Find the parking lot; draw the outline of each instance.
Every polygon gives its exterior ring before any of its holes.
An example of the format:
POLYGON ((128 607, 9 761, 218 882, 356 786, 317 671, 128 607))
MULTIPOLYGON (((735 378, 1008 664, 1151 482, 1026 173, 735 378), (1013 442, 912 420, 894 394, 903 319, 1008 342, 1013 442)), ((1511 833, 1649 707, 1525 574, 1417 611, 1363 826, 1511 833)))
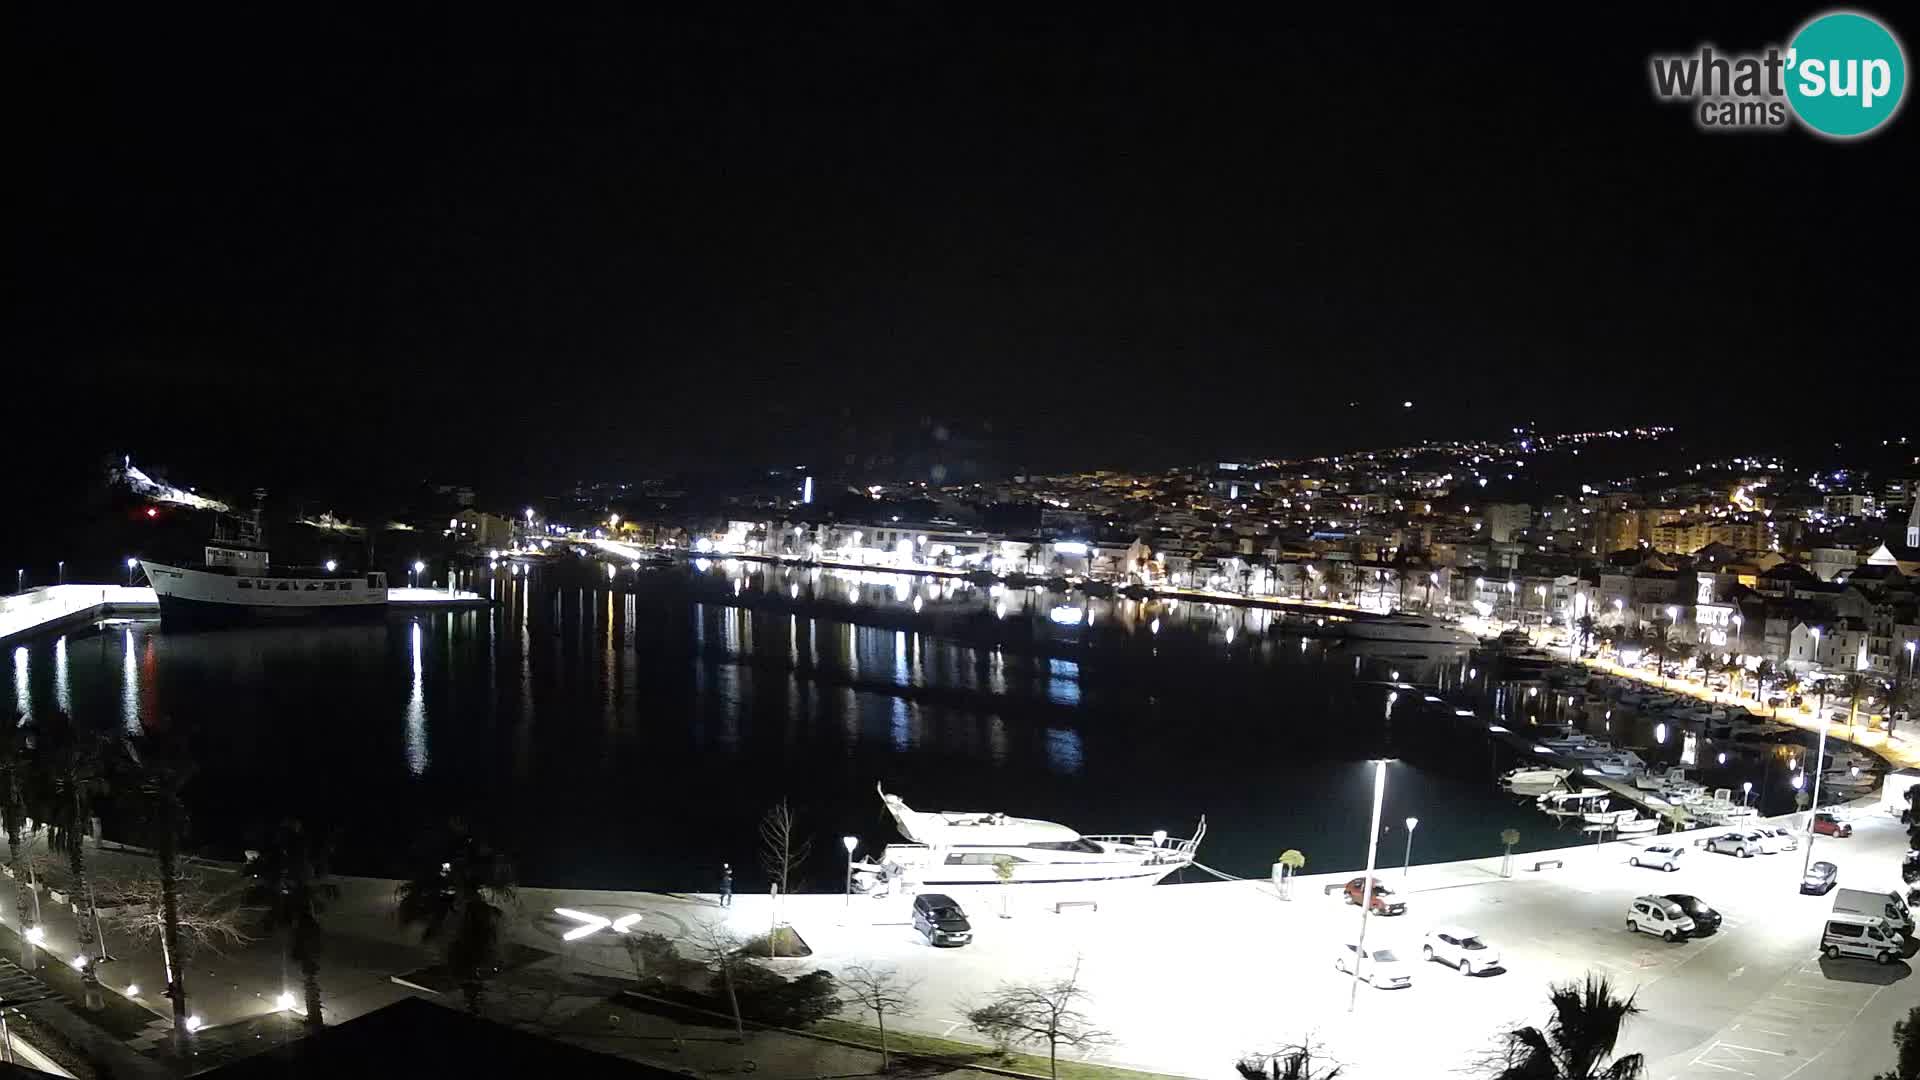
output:
MULTIPOLYGON (((1657 1076, 1788 1076, 1812 1060, 1845 1061, 1861 1075, 1890 1063, 1889 1025, 1913 1000, 1910 964, 1819 958, 1818 937, 1832 898, 1799 894, 1803 851, 1738 858, 1690 846, 1675 872, 1628 866, 1633 850, 1666 837, 1517 858, 1514 878, 1498 878, 1499 860, 1414 868, 1404 885, 1397 868, 1382 877, 1408 900, 1408 914, 1370 920, 1369 946, 1392 948, 1412 963, 1413 984, 1402 990, 1359 988, 1357 1010, 1347 1012, 1352 979, 1334 970, 1335 953, 1353 934, 1359 910, 1322 890, 1350 875, 1301 878, 1283 901, 1269 882, 1166 886, 1056 914, 1019 889, 1011 919, 997 917, 1000 894, 992 887, 961 895, 977 929, 975 943, 959 949, 930 950, 910 928, 904 899, 808 900, 790 914, 828 968, 874 961, 894 964, 920 981, 918 1028, 943 1033, 958 1026, 965 1007, 1002 981, 1048 978, 1079 967, 1095 1021, 1115 1035, 1102 1058, 1189 1075, 1220 1075, 1236 1056, 1313 1034, 1354 1066, 1354 1076, 1412 1075, 1467 1063, 1490 1049, 1501 1029, 1543 1020, 1547 984, 1597 972, 1611 975, 1646 1011, 1627 1028, 1624 1049, 1647 1053, 1657 1076), (1633 897, 1649 893, 1696 894, 1725 915, 1719 933, 1673 943, 1627 931, 1626 914, 1633 897), (1504 954, 1504 970, 1467 977, 1442 964, 1418 962, 1422 936, 1442 923, 1473 929, 1504 954), (1565 865, 1535 871, 1534 861, 1557 856, 1565 865)), ((1819 838, 1816 858, 1838 863, 1842 887, 1897 889, 1905 831, 1889 817, 1861 815, 1853 838, 1819 838)))

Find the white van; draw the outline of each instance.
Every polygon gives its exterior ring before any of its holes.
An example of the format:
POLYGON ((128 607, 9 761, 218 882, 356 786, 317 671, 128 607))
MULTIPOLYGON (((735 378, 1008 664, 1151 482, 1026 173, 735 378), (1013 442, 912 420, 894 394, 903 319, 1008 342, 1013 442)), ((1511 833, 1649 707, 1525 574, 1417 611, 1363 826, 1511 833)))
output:
POLYGON ((1868 958, 1885 965, 1901 954, 1900 934, 1878 918, 1843 915, 1835 915, 1826 922, 1822 940, 1822 951, 1827 958, 1836 959, 1844 956, 1868 958))
POLYGON ((1836 917, 1843 915, 1881 919, 1896 932, 1914 934, 1915 924, 1911 911, 1904 899, 1896 892, 1879 892, 1844 888, 1835 890, 1833 911, 1836 917))

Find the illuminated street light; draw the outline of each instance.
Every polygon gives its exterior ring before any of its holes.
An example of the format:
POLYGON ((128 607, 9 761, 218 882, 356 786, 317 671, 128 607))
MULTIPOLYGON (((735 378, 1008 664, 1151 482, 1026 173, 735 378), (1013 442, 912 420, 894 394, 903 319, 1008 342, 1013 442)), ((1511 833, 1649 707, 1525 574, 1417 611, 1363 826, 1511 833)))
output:
POLYGON ((852 860, 852 856, 858 845, 858 837, 850 835, 842 836, 842 842, 847 855, 847 863, 845 893, 843 900, 843 909, 850 907, 852 860))
POLYGON ((1403 883, 1407 878, 1409 873, 1411 848, 1414 832, 1419 822, 1419 818, 1410 816, 1405 819, 1407 834, 1406 849, 1403 861, 1403 883))
POLYGON ((418 582, 418 576, 426 570, 426 565, 422 560, 417 560, 412 564, 411 571, 410 583, 417 586, 418 582))
POLYGON ((337 568, 337 562, 329 558, 324 564, 325 570, 329 573, 334 572, 337 568))
POLYGON ((1380 823, 1386 780, 1386 768, 1389 759, 1376 759, 1373 792, 1372 809, 1367 861, 1360 900, 1361 918, 1353 965, 1353 980, 1350 987, 1349 1013, 1353 1012, 1357 1005, 1357 996, 1362 964, 1366 959, 1365 941, 1371 905, 1380 823))
POLYGON ((1742 783, 1743 795, 1743 806, 1748 805, 1753 784, 1750 780, 1742 783))
POLYGON ((129 557, 124 561, 128 572, 128 585, 130 588, 133 584, 133 578, 134 572, 138 564, 137 558, 133 557, 129 557))
POLYGON ((1811 857, 1814 846, 1813 818, 1818 809, 1821 775, 1826 763, 1825 746, 1831 724, 1825 722, 1823 701, 1823 713, 1814 765, 1814 779, 1811 797, 1808 806, 1808 816, 1805 828, 1807 835, 1806 853, 1803 862, 1803 878, 1811 864, 1811 857))

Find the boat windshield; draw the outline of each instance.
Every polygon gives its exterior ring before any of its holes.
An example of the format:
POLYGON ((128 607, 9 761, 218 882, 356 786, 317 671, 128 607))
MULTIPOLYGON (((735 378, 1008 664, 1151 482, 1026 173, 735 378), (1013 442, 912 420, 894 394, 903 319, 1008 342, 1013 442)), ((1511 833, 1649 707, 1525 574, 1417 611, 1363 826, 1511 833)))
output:
POLYGON ((1066 851, 1088 853, 1101 853, 1103 849, 1095 842, 1082 838, 1077 838, 1071 841, 1040 841, 1028 843, 1025 847, 1033 849, 1055 851, 1066 851))

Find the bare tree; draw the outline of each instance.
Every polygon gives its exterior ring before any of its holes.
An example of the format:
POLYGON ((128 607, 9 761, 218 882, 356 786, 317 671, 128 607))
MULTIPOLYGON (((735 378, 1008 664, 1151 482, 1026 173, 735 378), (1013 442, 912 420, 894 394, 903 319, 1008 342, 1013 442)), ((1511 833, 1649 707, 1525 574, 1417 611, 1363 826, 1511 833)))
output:
MULTIPOLYGON (((125 876, 103 877, 96 881, 96 909, 103 931, 116 929, 138 944, 160 946, 166 983, 164 991, 178 1017, 189 1013, 184 971, 201 949, 220 955, 256 941, 248 926, 258 918, 241 906, 242 883, 230 873, 214 870, 194 860, 181 858, 165 869, 157 862, 125 876)), ((184 1054, 184 1021, 176 1030, 177 1048, 184 1054)))
POLYGON ((1236 1072, 1246 1080, 1335 1080, 1343 1074, 1345 1066, 1328 1058, 1322 1046, 1306 1040, 1299 1043, 1283 1046, 1266 1054, 1244 1057, 1235 1064, 1236 1072))
POLYGON ((1060 1046, 1083 1050, 1107 1041, 1111 1034, 1095 1027, 1081 1009, 1091 998, 1079 984, 1080 964, 1078 958, 1069 974, 1047 983, 1004 983, 983 1004, 966 1012, 968 1025, 1001 1046, 1046 1043, 1049 1055, 1049 1075, 1058 1080, 1057 1061, 1060 1046))
MULTIPOLYGON (((190 961, 195 952, 203 948, 222 956, 229 949, 242 948, 258 940, 248 927, 249 913, 241 906, 242 883, 232 875, 189 858, 178 862, 178 912, 181 956, 162 956, 169 967, 190 961)), ((157 870, 101 879, 96 887, 101 923, 143 943, 161 939, 163 886, 157 870)))
POLYGON ((744 1025, 734 978, 739 967, 748 962, 743 953, 743 944, 740 938, 719 922, 702 920, 696 923, 686 939, 688 946, 697 958, 710 970, 719 975, 727 995, 736 1026, 736 1041, 744 1041, 744 1025))
POLYGON ((804 837, 796 837, 796 818, 788 802, 784 798, 766 811, 759 825, 762 865, 783 896, 791 892, 791 881, 810 854, 811 840, 804 837))
POLYGON ((884 1018, 890 1013, 899 1016, 910 1015, 917 1004, 914 993, 919 983, 904 977, 892 966, 870 967, 856 964, 839 974, 838 982, 859 1005, 876 1015, 882 1058, 882 1071, 890 1070, 890 1056, 884 1018))

